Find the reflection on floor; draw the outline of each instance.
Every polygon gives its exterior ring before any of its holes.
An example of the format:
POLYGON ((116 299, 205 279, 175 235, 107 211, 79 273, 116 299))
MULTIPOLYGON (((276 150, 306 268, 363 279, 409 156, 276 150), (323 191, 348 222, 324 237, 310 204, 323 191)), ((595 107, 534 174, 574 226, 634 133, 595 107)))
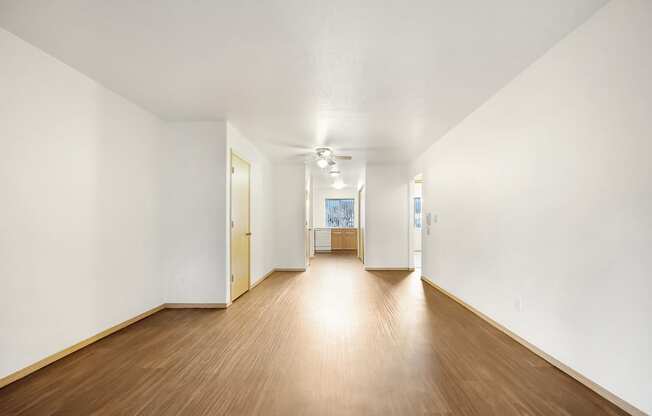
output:
POLYGON ((554 368, 443 295, 421 282, 416 272, 365 272, 355 255, 317 255, 308 272, 277 273, 237 300, 228 310, 164 310, 0 390, 0 414, 5 415, 363 415, 618 415, 623 413, 569 377, 554 368))

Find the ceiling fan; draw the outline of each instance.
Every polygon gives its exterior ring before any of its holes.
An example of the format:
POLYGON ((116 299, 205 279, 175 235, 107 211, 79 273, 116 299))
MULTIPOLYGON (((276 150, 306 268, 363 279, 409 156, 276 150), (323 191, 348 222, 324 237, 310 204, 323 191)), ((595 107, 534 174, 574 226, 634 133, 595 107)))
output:
POLYGON ((352 156, 340 155, 335 155, 332 149, 328 147, 319 147, 314 150, 315 152, 317 165, 321 168, 325 168, 328 166, 332 167, 336 165, 336 160, 352 160, 352 156))
POLYGON ((331 148, 327 147, 317 147, 319 148, 315 148, 315 152, 318 158, 328 158, 340 160, 351 160, 353 156, 341 155, 335 155, 331 148))
POLYGON ((323 169, 328 168, 328 174, 332 177, 336 177, 340 175, 340 171, 337 165, 336 160, 351 160, 352 156, 339 155, 335 155, 331 148, 327 147, 319 147, 315 149, 315 159, 318 166, 323 169))

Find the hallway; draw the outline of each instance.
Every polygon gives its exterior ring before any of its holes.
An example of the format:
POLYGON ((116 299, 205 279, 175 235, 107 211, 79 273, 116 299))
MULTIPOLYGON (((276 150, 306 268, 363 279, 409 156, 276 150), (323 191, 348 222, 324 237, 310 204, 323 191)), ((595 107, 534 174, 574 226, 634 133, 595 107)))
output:
POLYGON ((510 415, 525 414, 616 415, 625 414, 422 282, 414 272, 365 272, 354 256, 317 255, 308 273, 276 273, 225 310, 164 310, 0 390, 0 415, 176 415, 266 414, 279 415, 342 415, 393 414, 510 415))

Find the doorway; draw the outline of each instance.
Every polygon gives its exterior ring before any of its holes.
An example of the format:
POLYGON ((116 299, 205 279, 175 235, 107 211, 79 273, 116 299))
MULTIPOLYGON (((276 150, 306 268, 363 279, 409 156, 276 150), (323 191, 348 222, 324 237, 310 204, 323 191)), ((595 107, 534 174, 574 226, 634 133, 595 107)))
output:
POLYGON ((230 253, 231 275, 231 302, 250 289, 250 190, 251 168, 248 162, 231 152, 231 213, 230 253))
POLYGON ((364 189, 365 191, 364 184, 358 191, 358 257, 364 265, 365 261, 365 252, 364 248, 365 246, 364 242, 365 234, 364 236, 365 229, 364 225, 365 219, 365 206, 364 202, 365 194, 364 189))
POLYGON ((421 269, 422 265, 422 221, 423 199, 422 190, 423 180, 423 176, 420 174, 414 177, 413 182, 410 187, 411 191, 410 199, 410 225, 411 251, 410 255, 413 257, 411 259, 414 269, 421 269))
POLYGON ((310 265, 311 257, 311 230, 312 230, 310 218, 310 213, 311 209, 310 200, 311 196, 309 190, 305 190, 305 228, 304 235, 305 257, 305 264, 307 269, 310 265))

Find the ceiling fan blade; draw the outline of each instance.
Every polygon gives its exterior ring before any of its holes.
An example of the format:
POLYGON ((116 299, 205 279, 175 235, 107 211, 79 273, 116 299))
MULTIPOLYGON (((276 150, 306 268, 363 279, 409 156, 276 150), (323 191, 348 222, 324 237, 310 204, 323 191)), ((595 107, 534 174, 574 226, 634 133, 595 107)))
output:
POLYGON ((347 156, 335 155, 334 158, 340 160, 352 160, 352 156, 347 156))

